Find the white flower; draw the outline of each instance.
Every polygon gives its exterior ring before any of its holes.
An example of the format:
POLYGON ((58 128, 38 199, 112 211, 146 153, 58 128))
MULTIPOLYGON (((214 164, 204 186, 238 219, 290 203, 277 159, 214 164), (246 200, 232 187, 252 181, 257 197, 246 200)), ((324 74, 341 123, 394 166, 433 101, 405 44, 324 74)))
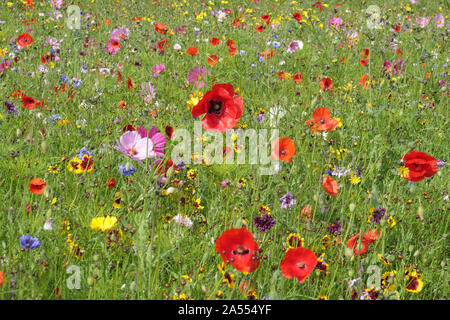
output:
POLYGON ((180 214, 179 214, 173 218, 173 220, 174 222, 186 227, 191 228, 193 225, 193 223, 191 219, 187 217, 185 217, 180 214))
POLYGON ((176 44, 172 47, 176 50, 180 50, 181 49, 181 45, 180 44, 176 44))
POLYGON ((51 216, 49 219, 44 222, 43 229, 46 230, 53 230, 53 219, 51 216))

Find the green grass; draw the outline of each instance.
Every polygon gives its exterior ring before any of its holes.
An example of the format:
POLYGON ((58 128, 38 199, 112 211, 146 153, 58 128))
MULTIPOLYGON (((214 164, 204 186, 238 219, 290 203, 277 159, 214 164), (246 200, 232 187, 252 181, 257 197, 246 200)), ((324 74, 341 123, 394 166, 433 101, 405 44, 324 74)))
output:
MULTIPOLYGON (((352 299, 348 281, 361 277, 354 287, 358 300, 372 274, 367 272, 370 265, 378 266, 381 274, 396 270, 395 290, 389 294, 379 293, 378 299, 446 299, 448 295, 448 199, 449 182, 448 165, 441 167, 434 176, 411 185, 397 173, 401 158, 412 149, 448 161, 448 86, 440 82, 448 75, 447 16, 443 28, 437 29, 433 18, 448 11, 448 1, 402 1, 391 5, 377 0, 384 26, 378 30, 367 29, 365 9, 371 4, 358 1, 323 1, 323 12, 306 1, 224 1, 171 1, 176 7, 169 8, 169 2, 117 1, 66 1, 60 20, 46 20, 53 10, 48 3, 24 10, 21 1, 0 4, 0 49, 6 49, 4 60, 14 51, 9 39, 28 31, 35 42, 14 55, 21 58, 0 74, 0 102, 12 101, 21 114, 15 117, 1 106, 0 211, 0 269, 6 277, 0 289, 0 299, 127 299, 172 299, 174 295, 197 299, 248 299, 239 289, 240 284, 249 281, 259 299, 316 299, 320 294, 332 299, 352 299), (210 90, 214 82, 233 84, 244 101, 244 112, 239 124, 255 129, 269 129, 269 109, 280 105, 287 112, 278 125, 280 136, 294 139, 297 151, 291 163, 284 162, 279 174, 261 177, 258 165, 221 167, 191 164, 187 170, 169 176, 186 182, 179 192, 164 197, 156 183, 156 174, 112 148, 125 125, 157 126, 163 134, 166 125, 193 131, 193 121, 187 102, 191 93, 210 90), (246 226, 263 250, 260 268, 246 276, 228 265, 226 270, 235 276, 236 286, 229 289, 217 267, 222 261, 213 243, 225 230, 246 226), (290 232, 302 235, 304 247, 325 256, 327 275, 315 269, 304 283, 284 278, 280 270, 290 232), (326 107, 344 124, 324 137, 311 131, 305 124, 317 107, 326 107), (358 185, 339 177, 339 194, 330 198, 322 187, 322 179, 332 167, 347 167, 354 174, 361 167, 363 177, 358 185), (381 239, 371 244, 366 254, 357 257, 347 253, 345 242, 356 234, 375 228, 381 231, 381 239), (94 170, 77 176, 65 167, 82 147, 94 148, 94 170), (90 228, 91 219, 109 214, 118 218, 116 241, 108 247, 108 234, 90 228), (47 73, 37 72, 43 54, 50 54, 50 46, 44 46, 47 37, 61 38, 59 59, 47 73), (130 33, 115 56, 101 50, 114 28, 128 26, 130 33), (89 22, 82 20, 82 28, 74 32, 65 24, 67 6, 77 4, 84 13, 93 13, 89 22), (261 204, 269 207, 277 225, 264 234, 252 224, 261 204), (423 289, 418 293, 407 292, 403 272, 414 265, 423 277, 423 289), (396 221, 394 228, 367 222, 371 208, 383 207, 396 221), (207 67, 208 73, 200 90, 187 82, 189 70, 195 66, 207 67), (18 90, 46 103, 43 108, 28 110, 11 94, 18 90), (81 269, 81 289, 68 289, 66 269, 73 264, 81 269), (39 238, 42 247, 31 251, 21 251, 19 238, 26 233, 39 238), (151 81, 157 93, 154 101, 146 105, 139 92, 143 81, 151 81), (186 34, 156 34, 153 23, 164 23, 172 30, 185 25, 186 34), (48 184, 43 195, 30 193, 28 183, 38 176, 48 184), (54 88, 61 87, 61 76, 83 80, 79 89, 68 84, 65 93, 55 93, 54 88), (254 28, 262 22, 259 16, 270 13, 276 28, 257 33, 254 28), (383 62, 405 59, 400 74, 384 73, 383 62), (179 213, 189 216, 194 223, 192 230, 167 221, 179 213), (291 191, 298 203, 289 210, 280 208, 280 197, 291 191), (208 9, 231 8, 231 16, 218 23, 208 9), (170 48, 161 55, 148 47, 167 36, 170 48), (331 78, 336 91, 321 92, 318 81, 324 76, 331 78), (292 79, 279 80, 278 71, 293 74, 301 72, 304 80, 297 85, 292 79), (128 161, 138 169, 129 178, 120 174, 118 167, 128 161), (349 29, 358 30, 358 43, 341 46, 349 29), (338 15, 347 25, 338 30, 328 28, 328 19, 338 15), (330 223, 342 221, 342 233, 335 237, 326 231, 330 223), (290 54, 285 52, 291 40, 302 40, 304 48, 290 54), (69 232, 84 254, 77 257, 67 243, 69 232), (362 49, 370 49, 368 66, 362 67, 358 62, 362 49), (274 57, 259 63, 258 51, 274 50, 274 57), (234 39, 239 54, 230 57, 225 43, 234 39), (234 27, 230 21, 240 18, 246 9, 244 30, 234 27), (311 205, 311 219, 297 218, 305 204, 311 205), (367 90, 359 86, 360 77, 366 74, 373 80, 367 90), (430 23, 422 29, 415 23, 416 17, 431 17, 430 23), (214 67, 208 65, 205 58, 214 53, 221 59, 214 67), (151 67, 163 63, 166 69, 154 79, 151 67), (68 125, 52 124, 48 118, 57 113, 68 125), (334 244, 323 250, 322 237, 328 233, 334 244), (53 217, 54 230, 43 230, 44 221, 53 217), (121 208, 113 207, 115 193, 122 193, 121 208), (190 168, 198 171, 198 177, 191 181, 185 175, 190 168), (265 110, 265 122, 255 121, 261 107, 265 110), (338 159, 330 147, 348 150, 338 159), (220 37, 221 44, 214 47, 205 39, 220 37), (185 53, 189 46, 199 47, 195 57, 185 53), (304 16, 301 24, 291 18, 295 11, 304 16), (402 55, 389 47, 395 37, 402 55), (60 173, 49 173, 48 166, 59 164, 60 173), (117 179, 114 189, 106 187, 109 177, 117 179), (392 261, 388 267, 379 260, 378 253, 392 261), (204 208, 196 211, 192 203, 199 198, 204 208), (21 21, 34 18, 30 32, 21 21), (273 35, 279 36, 280 48, 272 47, 273 35), (118 65, 124 82, 116 86, 118 65), (220 182, 229 179, 232 185, 222 189, 220 182), (100 74, 99 68, 110 68, 110 75, 100 74), (401 32, 392 31, 391 25, 401 25, 401 32), (127 89, 128 76, 136 88, 127 89), (128 107, 121 110, 118 102, 125 101, 128 107), (206 15, 202 20, 195 17, 203 11, 206 15), (92 40, 85 49, 85 36, 92 40), (136 17, 145 17, 138 23, 132 22, 136 17), (73 88, 73 100, 66 99, 73 88), (83 64, 90 72, 81 73, 83 64), (172 48, 180 43, 180 52, 172 48), (69 231, 63 222, 71 222, 69 231)), ((167 140, 166 159, 176 142, 167 140)))

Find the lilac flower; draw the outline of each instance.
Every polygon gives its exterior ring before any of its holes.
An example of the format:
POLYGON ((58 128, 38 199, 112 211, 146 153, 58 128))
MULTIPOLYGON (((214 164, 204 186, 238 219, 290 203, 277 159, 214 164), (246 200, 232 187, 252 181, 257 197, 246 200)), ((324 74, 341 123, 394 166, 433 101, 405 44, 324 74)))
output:
POLYGON ((444 26, 444 22, 445 20, 443 15, 441 14, 438 16, 434 17, 434 21, 435 21, 436 28, 443 28, 444 26))
POLYGON ((279 48, 280 46, 280 42, 276 41, 273 41, 272 46, 275 48, 279 48))
POLYGON ((269 230, 276 224, 276 222, 270 214, 263 214, 261 217, 257 216, 256 215, 253 219, 253 223, 258 229, 261 233, 267 232, 269 230))
POLYGON ((143 82, 141 85, 141 90, 140 97, 145 99, 143 100, 147 103, 151 102, 156 96, 156 90, 153 86, 151 82, 143 82))
POLYGON ((265 114, 263 113, 259 113, 257 117, 257 121, 260 123, 263 123, 265 118, 265 114))
POLYGON ((34 249, 38 248, 41 246, 41 242, 36 238, 29 235, 24 235, 20 237, 20 246, 26 250, 26 251, 30 251, 34 249))
POLYGON ((430 17, 419 17, 421 18, 416 18, 416 22, 421 28, 425 28, 429 23, 431 19, 430 17))
POLYGON ((291 209, 291 207, 297 203, 296 199, 294 199, 293 194, 290 192, 289 192, 280 198, 280 204, 281 208, 286 209, 291 209))
POLYGON ((82 82, 82 80, 78 78, 74 78, 76 77, 72 78, 72 86, 75 88, 79 88, 81 86, 82 82))
MULTIPOLYGON (((52 124, 56 124, 56 121, 60 121, 61 119, 61 117, 57 114, 53 114, 53 115, 49 117, 50 123, 52 124)), ((82 159, 81 157, 80 159, 82 159)))
POLYGON ((229 185, 231 184, 230 180, 227 179, 225 180, 221 182, 220 181, 220 186, 223 188, 225 188, 229 185))
POLYGON ((153 77, 157 77, 165 68, 165 65, 161 64, 158 65, 154 66, 153 67, 153 77))
POLYGON ((350 169, 346 169, 345 167, 338 167, 333 170, 331 174, 331 175, 336 176, 339 178, 348 175, 350 173, 350 169))
POLYGON ((110 38, 118 41, 123 40, 127 38, 129 34, 129 29, 126 27, 122 26, 115 29, 111 32, 111 34, 110 38))
POLYGON ((290 43, 286 52, 288 53, 292 53, 298 50, 303 48, 303 42, 299 40, 292 40, 290 43))
POLYGON ((438 167, 443 167, 445 166, 447 162, 446 160, 442 160, 439 158, 438 157, 437 162, 438 167))
POLYGON ((128 163, 127 164, 123 164, 119 166, 119 170, 120 174, 124 175, 125 176, 130 176, 130 175, 135 173, 136 172, 136 168, 132 165, 128 163))
POLYGON ((182 159, 178 164, 174 166, 174 169, 178 171, 183 171, 187 168, 186 167, 184 163, 182 159))

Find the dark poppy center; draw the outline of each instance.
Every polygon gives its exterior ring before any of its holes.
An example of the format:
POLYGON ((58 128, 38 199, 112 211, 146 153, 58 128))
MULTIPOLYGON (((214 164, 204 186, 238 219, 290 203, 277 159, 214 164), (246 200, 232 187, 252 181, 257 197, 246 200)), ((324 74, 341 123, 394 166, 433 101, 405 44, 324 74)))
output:
POLYGON ((220 115, 222 111, 223 102, 221 101, 215 101, 212 99, 210 99, 209 102, 210 106, 208 109, 208 114, 211 114, 215 113, 218 115, 220 115))
POLYGON ((319 122, 322 124, 326 123, 325 122, 325 119, 321 118, 319 122))
POLYGON ((245 255, 250 253, 250 250, 248 249, 246 249, 242 246, 241 245, 237 245, 237 250, 233 250, 232 254, 234 254, 245 255))

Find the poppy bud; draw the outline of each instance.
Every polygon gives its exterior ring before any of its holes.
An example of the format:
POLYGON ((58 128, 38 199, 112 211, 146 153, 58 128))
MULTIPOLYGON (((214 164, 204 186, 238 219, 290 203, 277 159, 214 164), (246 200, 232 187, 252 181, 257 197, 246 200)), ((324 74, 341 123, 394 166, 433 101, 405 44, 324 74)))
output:
POLYGON ((419 250, 416 250, 413 255, 415 258, 419 256, 420 253, 419 250))
POLYGON ((356 204, 355 203, 351 203, 349 206, 350 212, 353 212, 355 210, 356 206, 356 204))
POLYGON ((93 286, 95 281, 95 279, 91 276, 89 276, 87 280, 87 284, 90 286, 93 286))
POLYGON ((411 253, 414 249, 414 245, 410 245, 408 249, 411 253))

